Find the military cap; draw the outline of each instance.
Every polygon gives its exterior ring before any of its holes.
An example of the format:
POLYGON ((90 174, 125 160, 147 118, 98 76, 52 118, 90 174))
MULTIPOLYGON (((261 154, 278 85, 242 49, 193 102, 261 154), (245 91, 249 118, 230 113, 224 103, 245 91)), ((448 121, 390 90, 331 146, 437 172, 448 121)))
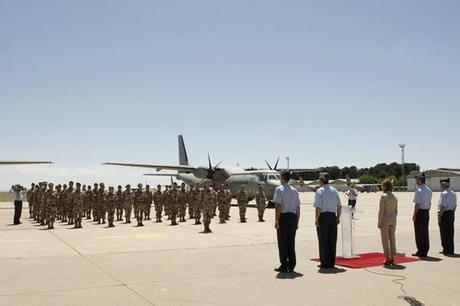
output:
POLYGON ((138 188, 142 188, 143 184, 141 183, 140 182, 137 186, 138 188))
POLYGON ((77 186, 81 186, 81 183, 77 182, 76 185, 77 186))

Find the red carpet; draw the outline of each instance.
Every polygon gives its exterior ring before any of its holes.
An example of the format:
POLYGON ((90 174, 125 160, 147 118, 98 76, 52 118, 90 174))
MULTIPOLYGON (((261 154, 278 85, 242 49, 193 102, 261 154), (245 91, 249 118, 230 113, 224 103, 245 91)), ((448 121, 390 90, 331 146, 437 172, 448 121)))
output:
MULTIPOLYGON (((365 268, 370 267, 383 266, 385 258, 383 253, 362 253, 364 254, 359 254, 360 258, 350 259, 346 259, 342 257, 338 256, 336 259, 336 265, 341 266, 352 268, 365 268)), ((394 257, 394 263, 397 264, 408 263, 413 262, 420 261, 420 259, 415 257, 407 257, 403 254, 399 254, 394 257)), ((319 262, 318 258, 313 259, 313 261, 319 262)))

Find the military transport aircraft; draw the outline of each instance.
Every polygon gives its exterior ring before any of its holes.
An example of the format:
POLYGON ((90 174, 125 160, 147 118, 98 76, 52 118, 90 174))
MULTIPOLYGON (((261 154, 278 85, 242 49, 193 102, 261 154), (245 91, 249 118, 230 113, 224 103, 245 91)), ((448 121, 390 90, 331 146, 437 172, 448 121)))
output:
POLYGON ((146 174, 154 176, 170 176, 175 177, 189 185, 200 184, 203 180, 208 179, 212 180, 217 189, 222 184, 227 184, 231 191, 233 197, 235 197, 243 184, 247 187, 249 198, 251 200, 255 198, 258 186, 262 185, 266 193, 266 196, 269 201, 273 199, 274 191, 279 184, 279 172, 275 170, 248 170, 237 168, 227 168, 219 167, 222 162, 220 162, 214 166, 208 153, 208 167, 197 167, 189 165, 189 162, 182 134, 178 136, 179 154, 179 165, 140 164, 107 162, 103 165, 110 165, 147 168, 154 169, 158 171, 165 170, 176 170, 178 173, 168 174, 160 173, 146 174))
POLYGON ((48 161, 0 161, 0 165, 8 165, 25 164, 54 164, 54 162, 48 161))

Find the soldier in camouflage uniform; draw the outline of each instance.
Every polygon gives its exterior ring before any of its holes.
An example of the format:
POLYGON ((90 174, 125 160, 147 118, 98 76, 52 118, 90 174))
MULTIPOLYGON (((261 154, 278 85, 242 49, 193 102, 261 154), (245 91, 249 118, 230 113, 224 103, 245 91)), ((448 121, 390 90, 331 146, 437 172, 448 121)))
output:
POLYGON ((225 212, 225 218, 227 221, 230 220, 230 211, 232 198, 232 194, 228 185, 226 183, 225 188, 226 199, 225 212))
POLYGON ((54 185, 51 183, 48 184, 48 189, 44 195, 44 199, 46 210, 46 217, 47 221, 48 229, 54 229, 54 224, 57 211, 57 200, 58 200, 56 191, 54 189, 54 185))
POLYGON ((153 198, 156 216, 156 222, 162 222, 162 215, 163 207, 162 200, 163 198, 161 190, 161 185, 157 185, 157 189, 153 195, 153 198))
POLYGON ((169 192, 169 200, 170 198, 169 207, 170 213, 171 225, 178 225, 177 221, 177 217, 180 203, 180 196, 181 198, 180 192, 178 188, 177 183, 174 183, 171 190, 169 192))
POLYGON ((55 187, 57 195, 58 200, 57 201, 57 205, 56 220, 61 220, 62 218, 62 186, 59 184, 55 187))
POLYGON ((144 220, 151 220, 150 213, 151 215, 151 210, 153 199, 153 194, 151 190, 150 189, 150 185, 146 185, 145 193, 146 201, 144 207, 144 220))
POLYGON ((66 194, 67 192, 66 200, 64 205, 66 206, 67 217, 68 221, 68 225, 73 225, 74 223, 74 215, 73 200, 72 200, 74 189, 74 183, 71 181, 70 180, 68 188, 66 194))
POLYGON ((210 187, 210 182, 211 181, 207 180, 204 183, 204 187, 202 191, 201 192, 201 208, 203 216, 204 232, 207 233, 211 233, 210 225, 212 217, 213 217, 213 210, 216 205, 216 194, 214 190, 210 187))
POLYGON ((71 197, 71 201, 73 210, 73 214, 74 222, 75 223, 74 228, 82 228, 82 220, 85 208, 85 196, 81 189, 81 185, 80 183, 76 183, 76 188, 74 192, 72 193, 71 197))
POLYGON ((46 211, 45 194, 47 190, 47 184, 46 182, 42 182, 41 184, 41 188, 39 194, 38 200, 39 204, 39 219, 40 225, 45 225, 46 217, 46 211))
POLYGON ((143 226, 143 217, 144 207, 146 199, 145 198, 145 194, 143 190, 143 185, 139 183, 137 186, 139 188, 135 191, 134 196, 134 200, 133 204, 134 210, 134 215, 137 221, 137 226, 143 226))
POLYGON ((189 219, 194 219, 194 215, 193 210, 194 210, 192 202, 192 193, 193 185, 190 185, 189 189, 186 193, 186 200, 188 209, 189 219))
POLYGON ((97 194, 98 210, 98 224, 105 224, 106 222, 106 205, 105 200, 106 196, 106 192, 104 183, 100 183, 99 185, 99 189, 97 194))
POLYGON ((225 208, 227 201, 226 192, 224 184, 222 184, 218 192, 217 193, 216 199, 217 201, 217 205, 219 209, 219 215, 220 223, 226 223, 226 206, 225 208))
POLYGON ((114 187, 110 185, 108 193, 106 196, 107 217, 108 221, 108 227, 114 227, 114 218, 116 206, 118 201, 118 197, 117 196, 114 192, 114 187))
POLYGON ((179 192, 180 196, 179 197, 179 222, 186 222, 186 218, 187 198, 187 192, 185 187, 186 187, 185 183, 181 183, 181 188, 179 192))
POLYGON ((263 219, 266 202, 266 197, 264 189, 262 185, 259 185, 258 187, 258 191, 256 195, 256 206, 257 206, 259 222, 265 222, 265 220, 263 219))
POLYGON ((86 219, 90 220, 91 218, 91 213, 92 199, 93 195, 91 185, 88 185, 86 190, 84 193, 84 199, 85 215, 86 219))
POLYGON ((192 193, 192 198, 194 210, 195 225, 200 225, 201 223, 201 190, 199 185, 196 185, 193 190, 192 193))
POLYGON ((167 220, 170 220, 170 186, 166 185, 168 186, 165 186, 165 190, 163 193, 163 197, 162 201, 165 214, 168 217, 167 220))
POLYGON ((99 185, 98 183, 94 183, 92 191, 91 202, 91 208, 93 217, 93 221, 95 222, 99 220, 99 217, 97 216, 98 212, 98 191, 99 185))
POLYGON ((38 198, 39 188, 39 184, 37 184, 36 186, 35 184, 34 190, 31 196, 31 200, 34 204, 33 205, 33 209, 32 214, 33 212, 33 218, 36 222, 38 218, 39 205, 37 200, 38 198))
POLYGON ((123 193, 123 201, 124 205, 125 217, 126 223, 131 223, 131 213, 133 205, 134 199, 134 195, 131 190, 131 186, 129 184, 125 186, 127 187, 123 193))
POLYGON ((32 198, 33 197, 32 195, 34 191, 35 187, 35 183, 32 183, 31 186, 30 190, 27 193, 26 199, 27 199, 29 211, 29 219, 33 218, 33 206, 34 204, 32 198))
POLYGON ((118 188, 116 194, 116 221, 122 221, 123 219, 123 193, 122 186, 118 184, 118 188))
POLYGON ((67 222, 67 212, 65 204, 66 204, 67 188, 67 184, 63 184, 62 189, 60 193, 60 196, 59 211, 61 223, 66 222, 67 222))
POLYGON ((240 220, 241 223, 246 223, 246 211, 248 203, 248 195, 247 190, 245 185, 242 185, 240 190, 237 195, 237 199, 239 208, 240 220))

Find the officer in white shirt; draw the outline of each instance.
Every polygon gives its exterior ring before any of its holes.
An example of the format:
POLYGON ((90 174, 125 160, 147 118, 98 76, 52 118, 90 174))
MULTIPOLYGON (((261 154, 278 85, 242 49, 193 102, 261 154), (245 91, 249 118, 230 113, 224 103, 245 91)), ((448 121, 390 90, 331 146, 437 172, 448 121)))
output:
POLYGON ((450 178, 440 180, 441 188, 442 192, 439 201, 438 222, 440 229, 441 240, 443 249, 441 253, 447 256, 454 255, 454 226, 455 212, 457 205, 457 198, 455 193, 450 187, 450 178))
POLYGON ((429 220, 430 218, 429 213, 431 206, 432 196, 432 192, 430 188, 425 185, 426 178, 424 173, 416 177, 417 188, 414 195, 414 208, 413 219, 415 232, 415 236, 417 252, 411 255, 421 257, 427 257, 430 246, 429 241, 429 220))
POLYGON ((323 269, 331 269, 335 267, 337 236, 337 227, 340 222, 341 208, 341 202, 339 194, 337 190, 329 185, 329 178, 327 174, 322 174, 319 179, 320 188, 317 190, 314 201, 315 213, 315 223, 317 230, 319 245, 319 254, 321 263, 320 268, 323 269))
POLYGON ((21 185, 17 184, 12 186, 11 189, 14 193, 15 194, 14 209, 14 216, 13 221, 14 225, 18 225, 21 224, 20 220, 22 212, 23 200, 23 192, 25 189, 21 185))
POLYGON ((295 243, 295 237, 300 217, 300 201, 298 191, 293 187, 289 185, 291 175, 288 171, 281 173, 281 185, 276 188, 273 200, 275 204, 275 228, 277 231, 278 249, 279 251, 280 267, 275 269, 276 272, 286 273, 289 272, 294 272, 296 264, 295 243))

